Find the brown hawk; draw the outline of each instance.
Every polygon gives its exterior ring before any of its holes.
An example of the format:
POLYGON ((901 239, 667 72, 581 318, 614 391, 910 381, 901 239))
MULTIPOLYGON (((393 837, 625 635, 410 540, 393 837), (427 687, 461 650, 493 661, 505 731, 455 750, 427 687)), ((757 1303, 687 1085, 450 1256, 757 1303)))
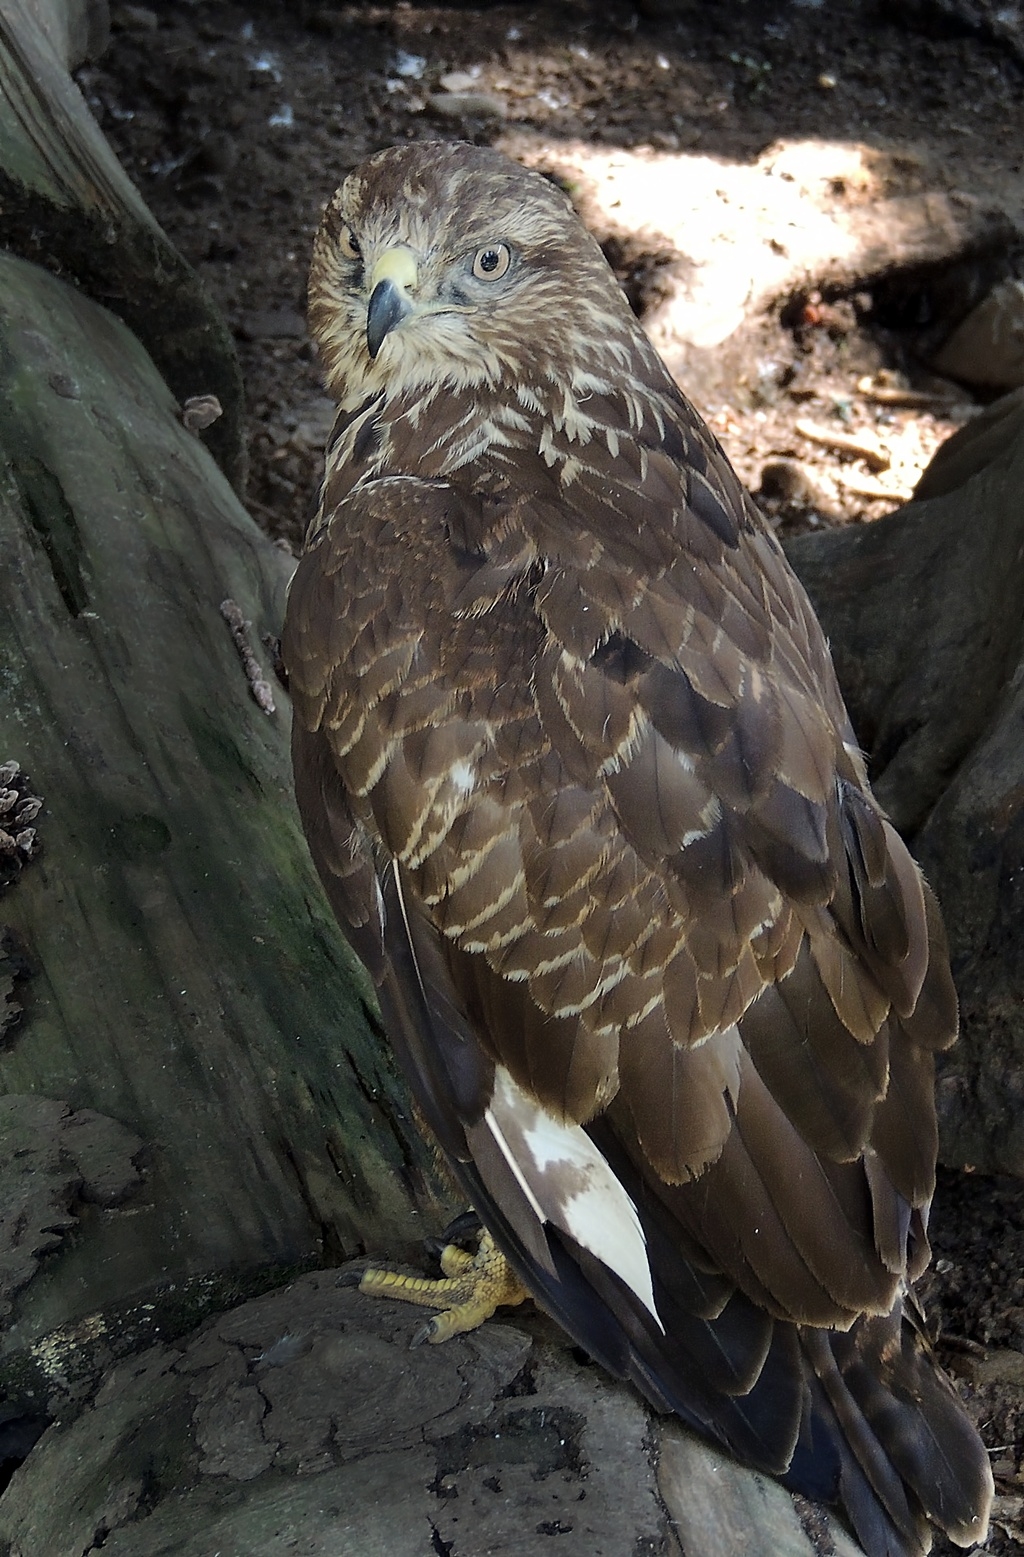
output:
POLYGON ((737 1456, 812 1497, 841 1502, 870 1557, 926 1552, 934 1524, 965 1545, 984 1537, 992 1484, 985 1452, 925 1342, 908 1284, 928 1262, 926 1227, 936 1152, 932 1051, 953 1042, 958 1016, 939 911, 912 858, 872 798, 820 627, 781 550, 717 444, 643 335, 600 251, 555 185, 486 149, 435 142, 388 149, 354 171, 329 205, 314 249, 310 319, 340 411, 329 446, 322 500, 292 587, 282 648, 293 694, 295 786, 311 850, 343 929, 376 980, 387 1030, 421 1109, 460 1185, 521 1282, 597 1360, 737 1456))

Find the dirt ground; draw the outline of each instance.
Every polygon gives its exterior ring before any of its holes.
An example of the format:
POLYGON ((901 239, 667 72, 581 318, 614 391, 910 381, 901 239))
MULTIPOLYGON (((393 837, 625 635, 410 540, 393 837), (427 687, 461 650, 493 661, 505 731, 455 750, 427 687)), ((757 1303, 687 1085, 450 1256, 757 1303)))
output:
MULTIPOLYGON (((450 136, 498 144, 558 173, 575 142, 646 156, 701 155, 728 167, 749 166, 775 143, 819 141, 885 158, 886 192, 896 196, 946 184, 1004 195, 1007 179, 1024 185, 1022 71, 1010 46, 945 25, 924 33, 899 19, 928 9, 907 0, 884 8, 854 0, 702 5, 649 0, 643 17, 627 5, 463 6, 260 4, 163 0, 159 6, 115 5, 113 45, 101 63, 79 74, 90 104, 155 214, 213 291, 236 333, 247 386, 251 424, 249 505, 271 532, 298 543, 316 490, 320 451, 332 417, 302 320, 308 255, 321 208, 346 170, 372 150, 398 140, 450 136)), ((934 448, 970 411, 970 394, 928 375, 914 350, 950 302, 913 276, 903 284, 831 296, 826 287, 783 296, 724 352, 693 354, 685 386, 718 432, 746 482, 758 491, 766 463, 765 506, 786 528, 878 517, 906 497, 934 448), (847 433, 865 430, 891 457, 886 473, 811 443, 795 427, 802 418, 847 433), (864 398, 858 386, 870 380, 886 389, 911 383, 936 397, 922 408, 864 398)), ((655 310, 670 277, 664 243, 634 240, 597 199, 581 202, 639 313, 655 310)), ((831 198, 854 208, 864 194, 840 159, 831 198)), ((732 195, 723 187, 703 220, 720 224, 732 195)), ((984 255, 966 279, 967 295, 985 281, 984 255)))
MULTIPOLYGON (((308 255, 322 205, 348 169, 375 148, 405 139, 455 137, 497 144, 557 173, 579 144, 641 158, 699 156, 722 165, 719 207, 728 203, 728 171, 758 166, 780 142, 860 148, 851 166, 884 169, 887 195, 906 198, 927 188, 981 192, 1024 230, 1024 69, 1012 29, 1014 9, 899 0, 884 6, 852 0, 649 1, 635 10, 625 3, 494 6, 237 4, 230 0, 153 0, 153 5, 115 4, 111 48, 78 76, 93 111, 157 218, 215 295, 235 332, 246 382, 250 423, 249 508, 281 543, 297 546, 315 500, 322 446, 332 420, 303 318, 308 255)), ((741 473, 784 533, 816 524, 871 522, 905 499, 936 446, 986 398, 933 374, 928 355, 987 285, 1019 260, 1012 236, 959 262, 953 280, 939 268, 829 287, 828 275, 781 293, 721 349, 694 351, 684 386, 715 428, 741 473), (864 443, 868 456, 816 441, 800 430, 808 422, 864 443)), ((990 1552, 1024 1551, 1024 1184, 944 1172, 933 1215, 935 1261, 922 1286, 944 1356, 977 1416, 993 1456, 1000 1498, 990 1552)), ((663 302, 676 257, 649 237, 636 241, 584 192, 580 201, 641 318, 663 302)), ((832 203, 856 208, 859 186, 840 156, 828 185, 832 203)))

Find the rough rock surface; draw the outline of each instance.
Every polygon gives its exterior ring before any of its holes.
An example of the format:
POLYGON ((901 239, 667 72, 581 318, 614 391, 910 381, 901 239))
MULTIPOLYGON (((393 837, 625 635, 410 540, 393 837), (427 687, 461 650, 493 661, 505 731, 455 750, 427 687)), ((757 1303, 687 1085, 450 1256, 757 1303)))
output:
POLYGON ((13 1296, 32 1279, 44 1255, 56 1249, 77 1221, 76 1210, 86 1203, 111 1210, 127 1199, 142 1181, 135 1160, 144 1144, 121 1124, 90 1109, 72 1110, 68 1103, 35 1096, 8 1095, 0 1098, 0 1319, 9 1318, 13 1296))
MULTIPOLYGON (((418 1318, 411 1308, 338 1287, 336 1272, 318 1272, 222 1315, 177 1347, 158 1345, 112 1371, 93 1402, 75 1422, 51 1426, 0 1500, 0 1547, 11 1557, 81 1557, 101 1546, 106 1557, 340 1557, 418 1557, 441 1552, 457 1557, 723 1557, 740 1529, 748 1557, 814 1557, 816 1548, 783 1489, 733 1465, 671 1424, 657 1423, 636 1396, 581 1359, 542 1316, 525 1312, 525 1330, 497 1323, 438 1347, 408 1348, 418 1318)), ((825 1522, 833 1552, 856 1557, 856 1547, 825 1522)))
POLYGON ((1024 386, 1024 282, 1012 278, 995 287, 960 324, 933 360, 935 370, 965 383, 1011 390, 1024 386))

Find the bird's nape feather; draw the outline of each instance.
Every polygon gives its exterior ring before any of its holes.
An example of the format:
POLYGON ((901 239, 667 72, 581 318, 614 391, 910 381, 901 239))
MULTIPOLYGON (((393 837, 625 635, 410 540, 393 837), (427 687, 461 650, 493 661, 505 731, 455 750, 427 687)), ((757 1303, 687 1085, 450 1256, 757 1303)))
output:
POLYGON ((872 797, 822 634, 803 591, 712 435, 671 379, 631 314, 601 254, 556 187, 489 151, 438 142, 384 151, 351 175, 330 205, 315 248, 309 315, 339 407, 319 509, 292 587, 282 647, 295 702, 295 786, 310 847, 341 924, 378 985, 385 1024, 419 1106, 465 1193, 531 1292, 599 1362, 741 1458, 811 1496, 842 1503, 869 1557, 919 1557, 936 1526, 963 1543, 983 1536, 992 1482, 984 1449, 919 1333, 907 1284, 923 1269, 936 1148, 931 1059, 956 1036, 956 1005, 940 915, 913 861, 872 797), (366 350, 367 288, 380 273, 409 279, 403 294, 366 350), (473 255, 500 243, 511 258, 497 281, 473 269, 473 255))

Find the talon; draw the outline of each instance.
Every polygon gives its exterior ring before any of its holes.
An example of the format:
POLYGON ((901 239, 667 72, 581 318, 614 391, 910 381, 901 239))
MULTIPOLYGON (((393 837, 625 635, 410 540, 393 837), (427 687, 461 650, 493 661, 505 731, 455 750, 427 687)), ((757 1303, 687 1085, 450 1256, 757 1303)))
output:
POLYGON ((484 1229, 477 1213, 471 1209, 458 1214, 443 1231, 441 1237, 445 1246, 455 1243, 463 1245, 470 1241, 476 1247, 484 1233, 484 1229))
POLYGON ((448 1244, 439 1251, 438 1259, 443 1275, 447 1278, 454 1278, 467 1272, 474 1267, 477 1255, 471 1253, 454 1244, 448 1244))
POLYGON ((358 1283, 360 1293, 372 1296, 384 1296, 442 1310, 415 1332, 410 1344, 415 1348, 425 1343, 440 1344, 454 1335, 471 1331, 485 1322, 499 1306, 519 1304, 529 1296, 488 1234, 483 1232, 474 1255, 451 1243, 441 1251, 440 1262, 444 1276, 438 1280, 400 1274, 383 1268, 367 1267, 361 1273, 345 1272, 338 1282, 347 1285, 358 1283))

